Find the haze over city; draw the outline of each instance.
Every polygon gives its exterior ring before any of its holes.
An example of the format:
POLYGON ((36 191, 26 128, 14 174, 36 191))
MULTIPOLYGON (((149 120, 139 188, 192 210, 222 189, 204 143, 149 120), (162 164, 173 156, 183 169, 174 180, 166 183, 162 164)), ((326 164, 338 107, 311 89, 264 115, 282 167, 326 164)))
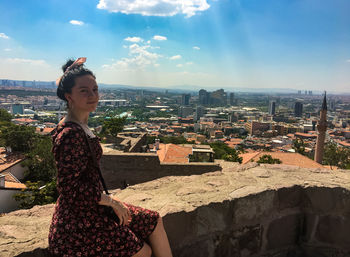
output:
POLYGON ((0 4, 0 79, 55 81, 61 73, 60 67, 68 57, 88 56, 86 66, 94 71, 100 83, 156 87, 175 87, 222 88, 275 88, 303 90, 326 90, 334 92, 350 92, 350 17, 348 13, 350 2, 345 0, 267 1, 250 0, 220 1, 193 0, 189 1, 166 1, 156 0, 151 2, 135 0, 131 1, 98 0, 94 1, 37 1, 33 0, 21 1, 2 0, 0 4))

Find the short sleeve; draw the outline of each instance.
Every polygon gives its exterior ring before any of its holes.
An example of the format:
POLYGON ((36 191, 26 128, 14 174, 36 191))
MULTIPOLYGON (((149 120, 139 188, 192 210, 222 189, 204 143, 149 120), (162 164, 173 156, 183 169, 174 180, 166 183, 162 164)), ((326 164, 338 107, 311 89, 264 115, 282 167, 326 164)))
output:
POLYGON ((93 172, 93 167, 91 164, 91 157, 89 148, 84 131, 79 128, 75 128, 67 127, 62 130, 55 141, 55 147, 56 151, 55 155, 58 172, 57 177, 57 188, 59 193, 68 199, 68 202, 81 209, 90 208, 94 205, 97 205, 101 198, 101 192, 99 186, 99 182, 93 172))

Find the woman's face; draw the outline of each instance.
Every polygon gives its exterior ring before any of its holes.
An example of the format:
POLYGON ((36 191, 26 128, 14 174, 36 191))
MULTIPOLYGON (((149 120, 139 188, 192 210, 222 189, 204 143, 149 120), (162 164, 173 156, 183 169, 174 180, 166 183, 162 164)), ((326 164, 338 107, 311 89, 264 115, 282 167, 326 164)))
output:
POLYGON ((98 88, 96 81, 94 77, 90 75, 86 75, 75 78, 75 84, 72 89, 70 93, 66 93, 65 96, 68 101, 70 108, 82 112, 91 112, 95 110, 98 104, 99 99, 98 88))

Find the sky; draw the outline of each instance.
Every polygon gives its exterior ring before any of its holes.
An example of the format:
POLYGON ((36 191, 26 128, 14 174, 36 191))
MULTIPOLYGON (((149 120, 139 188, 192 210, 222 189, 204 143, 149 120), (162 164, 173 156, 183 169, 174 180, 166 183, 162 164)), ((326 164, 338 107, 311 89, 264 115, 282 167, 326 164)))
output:
POLYGON ((61 67, 69 58, 87 57, 86 67, 94 72, 99 83, 175 88, 179 86, 210 88, 266 88, 290 88, 290 89, 350 92, 350 0, 344 0, 202 0, 46 0, 0 0, 0 79, 54 81, 62 74, 61 67))

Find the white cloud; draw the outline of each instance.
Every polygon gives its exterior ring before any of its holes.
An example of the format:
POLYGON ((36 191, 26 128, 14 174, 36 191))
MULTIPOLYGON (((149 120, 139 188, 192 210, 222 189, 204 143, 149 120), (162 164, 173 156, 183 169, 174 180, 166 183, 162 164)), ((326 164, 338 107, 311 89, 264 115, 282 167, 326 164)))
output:
POLYGON ((6 61, 11 64, 26 64, 38 66, 45 66, 49 65, 44 61, 46 60, 38 60, 30 59, 14 58, 7 58, 6 61))
POLYGON ((181 55, 176 55, 169 58, 171 60, 177 60, 182 58, 181 55))
POLYGON ((83 21, 74 20, 70 20, 70 22, 69 23, 73 25, 81 26, 85 24, 84 23, 83 21))
POLYGON ((193 65, 193 62, 186 62, 186 65, 193 65))
POLYGON ((130 0, 126 1, 114 0, 100 0, 96 8, 106 10, 110 12, 118 13, 118 12, 126 14, 139 14, 145 16, 173 16, 177 14, 183 14, 187 17, 193 16, 200 12, 207 10, 210 6, 207 2, 207 0, 152 0, 148 1, 142 0, 130 0))
POLYGON ((142 38, 138 37, 128 37, 123 40, 136 43, 138 42, 142 42, 144 40, 142 38))
POLYGON ((154 40, 163 41, 167 40, 167 37, 158 35, 155 35, 153 38, 154 40))
POLYGON ((176 67, 180 67, 179 68, 183 67, 183 64, 177 64, 176 67))
POLYGON ((0 38, 7 39, 9 39, 9 35, 8 37, 5 33, 0 33, 0 38))
POLYGON ((345 61, 350 63, 350 59, 347 60, 345 61))
POLYGON ((200 50, 200 47, 196 46, 194 46, 193 49, 196 50, 200 50))
POLYGON ((4 51, 9 52, 13 50, 9 48, 5 48, 4 51))
POLYGON ((149 45, 140 45, 135 43, 131 45, 129 45, 129 56, 131 57, 126 58, 126 57, 119 60, 110 65, 105 64, 101 68, 110 69, 135 70, 139 69, 143 69, 147 67, 148 66, 152 66, 156 67, 160 65, 157 62, 158 58, 162 57, 162 56, 149 50, 152 47, 149 45))

